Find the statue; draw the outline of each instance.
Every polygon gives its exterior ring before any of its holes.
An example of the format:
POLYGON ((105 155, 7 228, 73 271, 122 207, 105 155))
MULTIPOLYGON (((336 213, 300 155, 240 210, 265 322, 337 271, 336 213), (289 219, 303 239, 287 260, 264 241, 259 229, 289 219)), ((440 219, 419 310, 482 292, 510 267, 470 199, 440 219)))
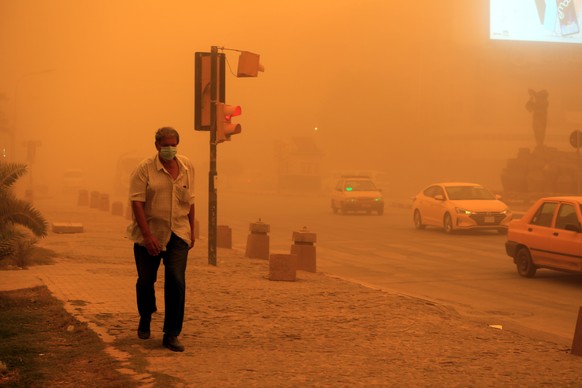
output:
POLYGON ((532 122, 532 126, 537 147, 543 147, 547 122, 548 97, 549 95, 545 89, 538 92, 531 89, 528 90, 530 98, 526 104, 526 109, 530 112, 532 112, 533 117, 532 122))

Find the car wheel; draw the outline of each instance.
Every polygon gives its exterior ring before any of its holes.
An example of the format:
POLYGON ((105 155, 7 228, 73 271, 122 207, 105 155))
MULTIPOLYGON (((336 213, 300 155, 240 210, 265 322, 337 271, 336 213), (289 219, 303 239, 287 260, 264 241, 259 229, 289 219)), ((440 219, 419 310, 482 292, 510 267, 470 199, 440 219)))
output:
POLYGON ((425 225, 422 222, 422 218, 419 210, 415 210, 414 213, 413 217, 414 227, 417 229, 425 229, 425 225))
POLYGON ((341 207, 341 211, 343 215, 347 215, 348 213, 348 212, 347 208, 343 205, 341 207))
POLYGON ((531 259, 531 255, 528 249, 523 246, 517 253, 515 260, 517 271, 521 277, 532 278, 535 274, 537 269, 533 263, 531 259))
POLYGON ((446 233, 453 233, 453 224, 452 219, 449 213, 444 214, 443 227, 446 233))
POLYGON ((340 211, 339 210, 336 206, 335 207, 333 202, 332 200, 331 206, 333 213, 336 214, 340 211))

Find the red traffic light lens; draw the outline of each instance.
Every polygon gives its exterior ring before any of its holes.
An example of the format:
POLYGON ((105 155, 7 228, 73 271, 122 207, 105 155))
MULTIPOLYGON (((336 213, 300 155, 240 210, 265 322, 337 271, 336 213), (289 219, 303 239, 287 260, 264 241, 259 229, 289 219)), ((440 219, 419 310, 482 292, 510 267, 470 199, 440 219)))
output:
POLYGON ((232 117, 241 115, 242 114, 242 110, 240 106, 228 106, 228 108, 227 109, 225 105, 225 111, 227 111, 225 116, 226 120, 230 120, 232 117))

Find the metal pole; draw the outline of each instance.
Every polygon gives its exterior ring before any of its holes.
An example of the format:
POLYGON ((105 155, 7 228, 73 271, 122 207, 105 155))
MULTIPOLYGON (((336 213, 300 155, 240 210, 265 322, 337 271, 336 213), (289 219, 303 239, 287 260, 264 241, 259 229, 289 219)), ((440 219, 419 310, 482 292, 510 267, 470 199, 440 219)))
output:
POLYGON ((216 163, 217 159, 216 128, 216 112, 218 76, 217 68, 218 58, 218 51, 217 46, 211 46, 211 60, 210 64, 211 70, 210 84, 211 88, 210 103, 210 119, 211 123, 210 132, 210 161, 209 176, 208 231, 208 264, 217 266, 216 254, 217 246, 217 192, 215 187, 217 175, 217 168, 216 163))
POLYGON ((580 148, 582 145, 582 132, 578 130, 571 133, 570 142, 576 149, 577 158, 576 163, 577 168, 576 171, 576 178, 575 176, 576 184, 576 188, 575 195, 581 195, 581 169, 580 160, 581 162, 580 153, 580 148))

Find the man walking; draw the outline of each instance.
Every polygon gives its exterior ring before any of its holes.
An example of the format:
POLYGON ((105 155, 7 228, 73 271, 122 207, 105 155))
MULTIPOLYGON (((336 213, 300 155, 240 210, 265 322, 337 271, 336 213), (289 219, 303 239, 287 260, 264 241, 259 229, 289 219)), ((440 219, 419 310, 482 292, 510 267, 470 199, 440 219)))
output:
POLYGON ((162 127, 155 133, 156 155, 141 162, 135 169, 130 178, 129 197, 133 212, 133 220, 128 229, 128 235, 134 243, 134 255, 138 277, 136 285, 137 304, 140 317, 137 336, 142 339, 150 338, 151 314, 157 310, 154 284, 156 283, 158 269, 162 260, 165 268, 164 303, 165 307, 163 346, 173 351, 184 352, 184 347, 178 339, 184 321, 185 293, 185 274, 188 253, 195 243, 194 169, 188 158, 176 153, 179 142, 179 133, 171 127, 162 127))

